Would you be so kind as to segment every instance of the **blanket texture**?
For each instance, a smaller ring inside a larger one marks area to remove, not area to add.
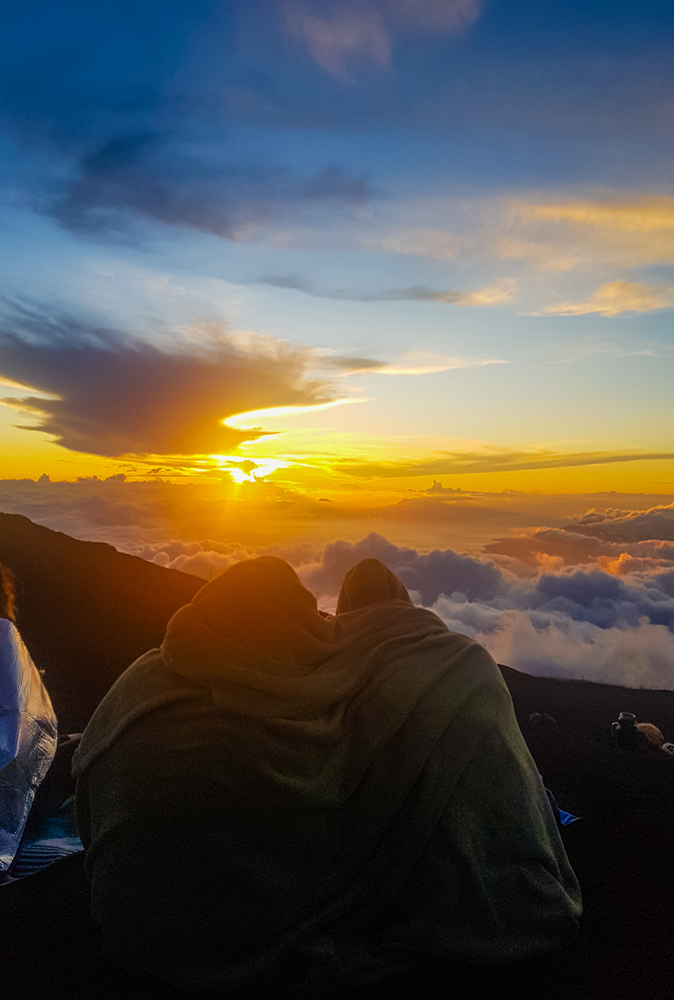
[[[402,584],[377,560],[366,560],[346,576],[336,615],[322,614],[289,565],[267,556],[232,566],[171,618],[162,647],[145,654],[120,677],[94,714],[75,756],[76,814],[92,890],[92,911],[103,932],[108,957],[128,967],[191,987],[214,988],[273,977],[314,986],[341,975],[355,982],[426,954],[479,962],[514,961],[561,948],[574,939],[581,907],[578,885],[565,854],[542,783],[519,730],[507,688],[494,661],[480,644],[450,631],[433,612],[413,606]]]

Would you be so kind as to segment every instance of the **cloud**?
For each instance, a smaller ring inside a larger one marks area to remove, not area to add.
[[[487,629],[475,628],[467,611],[476,609],[468,605],[460,605],[444,600],[437,603],[433,610],[455,630],[467,632],[484,644],[497,661],[536,676],[577,679],[634,687],[671,689],[674,657],[674,634],[664,626],[643,622],[633,627],[602,628],[585,622],[575,622],[562,615],[539,627],[527,612],[513,610],[501,613],[495,619],[490,609],[483,609],[484,623],[491,616]]]
[[[501,538],[486,545],[484,551],[496,557],[500,563],[521,572],[514,562],[538,569],[546,565],[567,566],[595,563],[607,571],[623,575],[641,569],[674,566],[674,542],[655,537],[637,541],[626,538],[622,541],[607,540],[590,528],[584,531],[574,523],[560,528],[546,527],[531,529],[514,537]],[[666,523],[643,533],[657,535],[658,528],[665,535],[669,527]]]
[[[517,471],[554,468],[567,468],[638,461],[669,459],[674,458],[674,453],[648,452],[558,452],[542,448],[518,451],[502,449],[485,445],[482,449],[448,451],[436,457],[422,460],[359,461],[335,458],[335,468],[343,474],[359,478],[384,478],[425,475],[432,476],[447,474]]]
[[[535,202],[511,201],[503,219],[502,238],[499,251],[502,257],[540,260],[546,269],[563,270],[604,262],[608,262],[630,268],[674,262],[674,197],[663,196],[647,198],[627,191],[607,194],[604,198],[592,200],[575,199]]]
[[[522,581],[483,558],[476,558],[447,549],[424,553],[410,548],[397,546],[382,536],[373,533],[357,542],[336,541],[325,546],[317,561],[297,567],[306,586],[323,596],[324,606],[333,606],[344,573],[361,558],[378,557],[402,579],[417,601],[431,607],[452,629],[471,635],[486,645],[498,661],[537,675],[589,679],[627,685],[667,688],[672,686],[671,666],[674,661],[674,572],[640,573],[627,582],[596,568],[585,571],[541,572],[531,579]]]
[[[581,535],[588,535],[596,538],[619,543],[644,541],[654,539],[674,542],[674,504],[651,507],[645,511],[637,510],[627,511],[610,509],[605,512],[590,511],[583,517],[571,523],[566,530]]]
[[[103,541],[162,566],[182,570],[207,580],[233,563],[259,554],[274,554],[289,561],[326,610],[333,609],[345,572],[362,558],[378,557],[404,581],[416,602],[432,608],[453,629],[482,641],[499,661],[542,676],[578,677],[628,685],[671,688],[674,657],[674,541],[670,541],[674,504],[643,510],[590,511],[561,528],[536,528],[510,541],[515,547],[476,555],[445,547],[423,548],[398,543],[374,531],[355,541],[341,539],[276,543],[227,540],[246,533],[245,521],[275,525],[271,535],[290,530],[302,535],[320,507],[333,508],[338,504],[323,504],[268,484],[257,484],[239,498],[232,484],[177,485],[90,477],[77,482],[51,482],[46,476],[37,481],[0,481],[0,510],[25,514],[38,522],[79,537]],[[441,507],[450,507],[470,524],[477,514],[471,494],[432,493],[415,499]],[[612,525],[614,537],[623,534],[629,541],[606,540],[600,534]],[[579,534],[579,526],[597,535]],[[443,526],[436,537],[447,537]],[[549,559],[535,557],[553,552]]]
[[[505,360],[482,358],[462,358],[425,352],[405,352],[393,361],[387,363],[372,359],[335,355],[326,352],[319,362],[319,366],[331,369],[337,369],[344,375],[368,373],[390,375],[420,375],[438,373],[454,369],[481,367],[493,364],[507,364]]]
[[[421,286],[387,289],[371,292],[361,292],[353,290],[324,290],[318,289],[308,282],[296,276],[277,276],[263,277],[262,282],[271,286],[299,291],[315,297],[346,301],[365,302],[405,301],[439,303],[468,307],[481,307],[508,303],[514,299],[514,281],[506,280],[495,285],[471,291],[448,291],[436,290]]]
[[[5,400],[8,405],[20,408],[35,419],[28,427],[50,434],[64,447],[74,451],[114,457],[126,455],[186,455],[218,452],[259,436],[263,432],[236,430],[222,425],[223,418],[245,411],[282,406],[304,406],[328,402],[336,397],[327,380],[310,377],[315,352],[271,338],[233,335],[220,328],[210,327],[195,343],[185,339],[161,348],[76,317],[24,305],[8,310],[0,326],[1,374],[49,396],[45,399],[35,395]]]
[[[164,567],[192,574],[206,580],[212,579],[233,564],[258,554],[255,549],[234,544],[224,544],[209,540],[194,542],[186,542],[173,539],[167,542],[148,543],[134,551],[134,555]]]
[[[596,313],[608,317],[627,311],[636,312],[649,312],[674,306],[674,286],[648,286],[641,283],[616,280],[601,285],[585,302],[571,303],[562,303],[544,308],[544,314],[570,316]]]
[[[521,211],[533,219],[558,222],[567,222],[627,232],[644,232],[651,233],[657,229],[674,231],[674,198],[668,197],[642,198],[631,202],[626,200],[586,201],[553,202],[521,206]]]
[[[391,375],[419,375],[437,373],[455,369],[482,367],[494,364],[507,364],[505,360],[484,358],[461,358],[424,352],[405,352],[396,360],[388,364],[383,364],[373,370],[380,374]]]
[[[643,510],[621,510],[612,508],[602,511],[594,509],[558,528],[540,527],[518,533],[515,537],[501,538],[486,545],[484,551],[496,559],[499,564],[521,575],[528,575],[547,567],[562,568],[593,564],[604,572],[619,577],[646,575],[663,585],[664,577],[655,575],[669,572],[674,569],[674,503]]]
[[[378,558],[396,573],[408,588],[418,593],[422,601],[431,604],[442,593],[460,589],[472,598],[480,597],[491,598],[502,588],[502,573],[490,562],[483,562],[454,552],[450,549],[420,553],[413,549],[397,546],[381,535],[373,532],[356,543],[340,540],[326,544],[317,563],[301,566],[298,571],[306,587],[314,592],[335,597],[347,570],[364,558]]]
[[[486,645],[498,661],[537,675],[588,679],[635,686],[671,687],[674,656],[674,572],[639,573],[628,582],[596,568],[585,571],[540,572],[526,581],[498,568],[492,561],[457,553],[450,549],[428,552],[397,546],[382,536],[373,533],[357,542],[336,541],[325,546],[317,561],[297,567],[306,586],[323,596],[323,605],[333,607],[344,573],[360,559],[375,556],[392,569],[413,593],[415,600],[431,607],[454,630],[473,636]]]
[[[182,226],[234,240],[249,239],[255,227],[284,218],[304,208],[323,205],[361,206],[369,199],[368,185],[363,177],[349,176],[340,166],[332,165],[307,176],[298,176],[280,167],[225,163],[220,156],[190,153],[187,146],[150,132],[116,134],[92,151],[79,156],[76,179],[68,184],[66,193],[51,204],[51,212],[65,228],[87,235],[128,238],[133,218],[144,217],[169,225]]]
[[[363,236],[363,245],[379,252],[414,255],[434,259],[517,262],[519,297],[526,293],[532,314],[571,315],[594,314],[613,315],[626,310],[645,311],[670,307],[674,301],[674,287],[637,282],[620,272],[674,261],[674,197],[645,198],[634,191],[609,191],[594,200],[551,195],[526,201],[518,193],[459,200],[453,198],[415,199],[401,205],[385,227]],[[604,278],[604,282],[587,301],[579,302],[566,291],[560,301],[551,301],[550,273],[570,273],[582,271]],[[512,295],[514,285],[503,280],[492,285],[496,294]],[[434,227],[419,227],[416,223],[421,217],[434,217]]]
[[[392,35],[397,31],[424,33],[452,33],[467,27],[478,18],[481,7],[481,0],[336,0],[326,3],[291,2],[282,3],[287,29],[303,43],[314,62],[329,74],[347,80],[352,80],[351,66],[355,59],[368,62],[379,69],[387,69],[391,60]]]

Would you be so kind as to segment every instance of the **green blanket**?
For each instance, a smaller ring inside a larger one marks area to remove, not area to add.
[[[218,987],[265,977],[330,977],[332,968],[384,968],[405,956],[442,955],[468,961],[510,962],[561,948],[575,938],[581,907],[577,882],[569,865],[540,778],[519,731],[508,691],[493,660],[480,644],[450,631],[432,612],[413,606],[400,582],[376,560],[366,560],[348,574],[335,617],[322,614],[287,563],[266,557],[235,565],[202,590],[170,621],[162,648],[146,653],[121,676],[94,714],[75,757],[77,822],[87,853],[93,913],[103,932],[108,955],[120,964],[188,986]]]

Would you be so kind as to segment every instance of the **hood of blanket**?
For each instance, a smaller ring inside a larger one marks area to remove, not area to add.
[[[277,557],[260,557],[234,564],[196,594],[191,603],[178,610],[169,622],[161,650],[163,660],[168,668],[187,678],[200,681],[218,679],[232,666],[276,676],[295,676],[308,673],[331,653],[336,635],[336,618],[318,611],[316,599],[303,585],[290,565]]]
[[[397,576],[376,558],[369,558],[361,561],[346,573],[340,592],[336,610],[338,615],[392,600],[399,600],[412,605],[408,592]]]
[[[169,622],[161,650],[162,663],[176,675],[209,687],[217,705],[254,714],[286,712],[295,717],[321,712],[352,694],[367,677],[367,661],[395,642],[447,632],[446,626],[432,612],[414,607],[402,583],[377,560],[365,560],[350,573],[340,596],[341,613],[332,616],[319,611],[315,597],[304,587],[292,567],[276,557],[260,557],[235,564],[196,594],[191,603],[178,610]]]
[[[140,658],[114,683],[86,729],[74,766],[78,775],[140,718],[175,702],[192,701],[196,718],[209,701],[226,713],[234,738],[228,752],[252,759],[261,753],[270,776],[277,773],[279,787],[291,784],[312,795],[340,801],[375,757],[414,715],[414,731],[428,751],[467,698],[486,683],[505,687],[493,660],[475,640],[451,631],[432,611],[414,606],[401,583],[376,560],[365,560],[348,575],[339,602],[340,614],[324,615],[288,563],[268,556],[236,564],[203,589],[171,618],[162,646]]]

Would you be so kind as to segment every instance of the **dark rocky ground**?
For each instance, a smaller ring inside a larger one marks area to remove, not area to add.
[[[562,807],[584,818],[562,832],[567,850],[584,892],[585,913],[577,943],[559,955],[509,968],[490,969],[431,962],[386,983],[349,992],[349,997],[378,999],[396,997],[527,1000],[571,995],[586,1000],[671,1000],[674,996],[674,948],[672,944],[674,909],[674,758],[658,752],[620,750],[613,743],[609,726],[622,710],[633,711],[640,720],[654,723],[674,742],[674,691],[631,690],[607,685],[536,678],[502,667],[520,722],[541,773]],[[38,666],[44,670],[63,732],[80,730],[109,684],[135,657],[161,640],[167,618],[197,590],[200,581],[121,555],[108,546],[80,542],[37,526],[20,516],[0,514],[0,561],[11,566],[20,582],[21,632]],[[26,880],[0,887],[0,982],[3,996],[115,1000],[155,1000],[185,995],[128,976],[106,963],[88,908],[88,894],[81,856],[74,856]],[[559,732],[544,732],[527,726],[530,712],[549,712],[559,723]],[[262,990],[262,996],[284,997],[287,990]],[[315,1000],[333,1000],[324,991]]]

